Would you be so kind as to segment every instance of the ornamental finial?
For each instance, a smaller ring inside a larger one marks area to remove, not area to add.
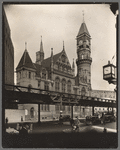
[[[84,10],[82,11],[83,13],[83,23],[84,21]]]

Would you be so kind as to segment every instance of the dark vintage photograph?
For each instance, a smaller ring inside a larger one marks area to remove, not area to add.
[[[11,3],[3,2],[2,7],[2,91],[2,147],[5,148],[118,148],[118,94],[117,90],[118,46],[118,3],[44,3]]]

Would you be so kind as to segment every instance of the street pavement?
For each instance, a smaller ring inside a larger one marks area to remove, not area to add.
[[[96,126],[103,127],[113,129],[117,129],[117,125],[116,122],[110,122],[112,123],[107,123],[104,125],[100,124]]]
[[[85,123],[81,123],[79,132],[76,133],[72,132],[70,124],[67,122],[62,123],[64,124],[59,124],[59,122],[55,121],[57,122],[42,122],[41,124],[35,123],[33,123],[33,130],[29,132],[29,135],[19,136],[19,134],[6,134],[1,138],[3,138],[3,142],[2,144],[3,148],[116,148],[118,144],[117,135],[118,134],[113,133],[107,134],[100,129],[101,128],[96,128],[93,126],[92,125],[86,126]],[[115,125],[115,123],[106,123],[105,127],[112,127],[112,129]],[[11,128],[16,126],[16,124],[11,124]],[[103,126],[99,125],[96,126],[99,127],[104,127],[104,124]]]
[[[44,123],[38,124],[33,124],[33,130],[29,133],[36,133],[34,134],[45,133],[56,133],[60,132],[58,133],[63,132],[72,132],[72,127],[71,127],[69,122],[64,122],[63,124],[59,124],[59,122],[55,122],[49,123],[50,122],[46,123],[48,122]],[[113,123],[106,123],[105,125],[97,124],[99,125],[87,125],[87,127],[85,123],[81,123],[80,126],[79,132],[103,132],[103,130],[100,130],[106,128],[112,129],[116,129],[116,122],[111,122]],[[95,128],[95,126],[99,127],[97,128]]]

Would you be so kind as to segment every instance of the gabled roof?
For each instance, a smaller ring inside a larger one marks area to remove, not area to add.
[[[28,52],[26,51],[28,50],[25,50],[18,65],[16,68],[17,69],[24,66],[24,67],[33,68],[31,69],[36,69],[30,57]]]
[[[51,59],[51,57],[48,58],[43,60],[41,64],[43,67],[48,68],[50,67]],[[58,59],[60,56],[62,52],[59,53],[55,55],[53,55],[53,63],[55,63]]]
[[[81,26],[77,36],[79,36],[85,33],[89,35],[90,37],[90,35],[87,28],[86,24],[83,22]]]

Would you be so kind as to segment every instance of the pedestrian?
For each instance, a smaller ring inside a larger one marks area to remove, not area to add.
[[[24,135],[28,135],[28,131],[26,125],[27,124],[23,124],[23,125],[20,131],[19,130],[19,135],[26,136]]]
[[[63,121],[62,115],[60,113],[59,122],[61,125],[63,124],[62,119]]]
[[[75,129],[78,133],[79,131],[80,122],[77,115],[76,118],[74,121],[74,126],[77,128]]]
[[[6,128],[8,128],[8,118],[7,116],[5,120]]]
[[[21,116],[21,122],[23,122],[23,116]]]
[[[73,129],[74,120],[72,119],[74,118],[70,118],[70,124]]]
[[[106,114],[102,113],[101,122],[104,126],[105,124],[105,115]]]

